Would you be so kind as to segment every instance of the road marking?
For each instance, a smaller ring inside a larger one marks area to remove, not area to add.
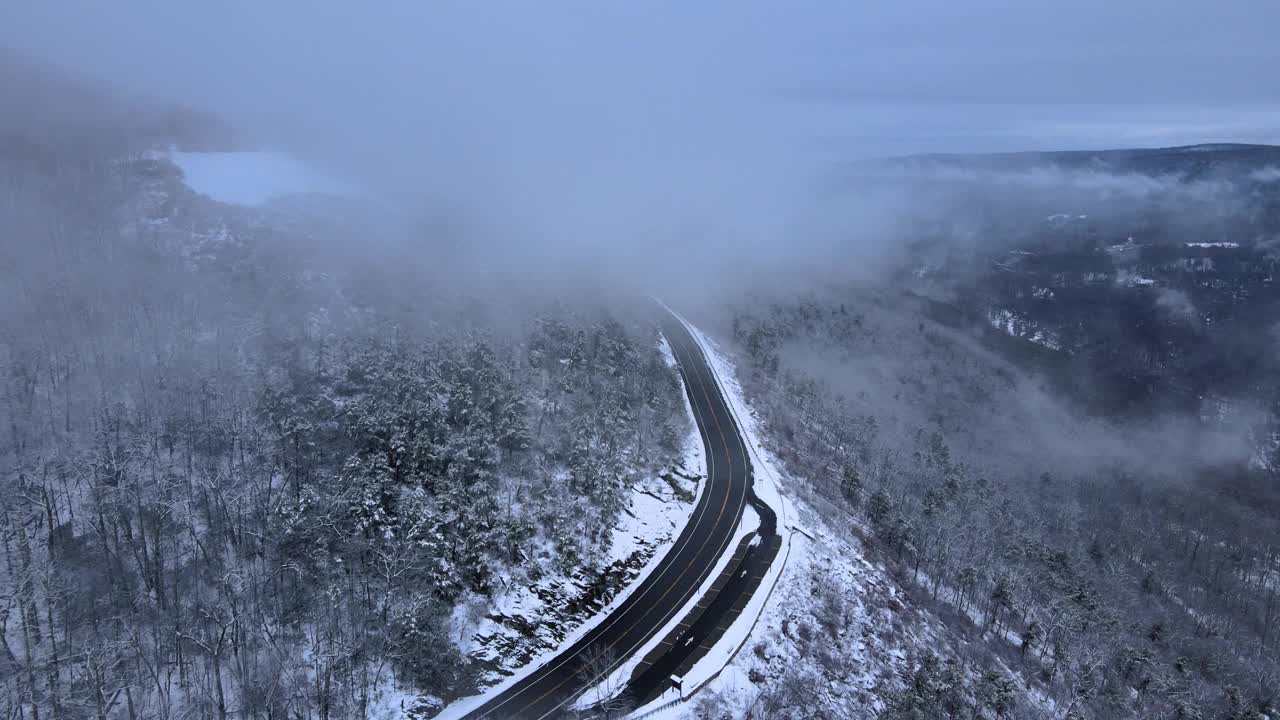
[[[510,695],[476,717],[480,720],[490,715],[521,695],[525,690],[519,689],[522,682],[528,688],[537,684],[594,644],[596,640],[587,640],[592,633],[598,638],[610,629],[619,620],[632,609],[642,596],[647,595],[656,587],[656,581],[672,569],[675,565],[674,561],[658,574],[646,580],[651,586],[629,597],[619,608],[614,611],[612,619],[604,625],[593,629],[578,642],[580,647],[558,658],[554,664],[545,665],[534,672],[506,691]],[[687,389],[692,396],[693,384],[690,380],[695,379],[715,423],[728,464],[728,478],[730,482],[719,512],[711,526],[713,531],[719,524],[724,515],[732,489],[733,469],[733,460],[727,440],[712,401],[702,377],[702,373],[696,371],[693,363],[680,363],[677,356],[677,363],[686,376]],[[710,484],[715,475],[715,452],[710,452],[711,444],[707,423],[697,410],[697,405],[691,399],[691,405],[707,453],[708,473],[708,485],[704,495],[706,502],[699,509],[699,519],[704,516],[706,508],[710,503]],[[658,628],[679,612],[692,594],[697,592],[705,578],[714,568],[714,563],[701,572],[699,579],[673,608],[667,611]],[[696,359],[700,354],[703,360],[702,366],[709,373],[714,373],[701,349],[697,348],[699,354],[690,353],[684,339],[676,342],[674,337],[667,337],[671,342],[673,354],[677,353],[677,344],[682,354]],[[596,681],[611,674],[616,668],[631,657],[639,646],[651,639],[651,634],[632,646],[621,658],[613,663]],[[525,705],[523,709],[527,709],[564,685],[568,681],[581,674],[580,671],[570,675]],[[664,599],[693,566],[692,561],[682,569],[674,582],[669,584],[666,591],[658,598],[659,602]],[[743,482],[743,489],[733,521],[734,528],[740,519],[742,510],[745,505],[747,484]],[[659,605],[655,603],[623,632],[623,636],[629,633]],[[557,711],[577,696],[571,696],[558,704],[538,719],[542,720]],[[667,555],[673,559],[685,550],[693,536],[692,530],[678,550]],[[716,556],[721,555],[734,535],[731,531],[721,544]],[[735,430],[735,438],[743,451],[744,462],[746,459],[746,446],[741,443],[741,437],[736,431],[736,425],[731,425]],[[706,548],[709,537],[702,542],[694,554],[694,558],[699,557]],[[612,649],[622,637],[615,642],[604,644],[604,650]],[[687,328],[683,328],[689,340],[693,339]],[[743,468],[745,474],[750,463],[746,463]],[[696,528],[697,522],[687,527]],[[724,399],[721,395],[722,405]]]
[[[700,573],[700,579],[684,596],[682,600],[666,613],[662,623],[666,622],[678,612],[679,612],[692,594],[697,592],[705,578],[715,568],[712,563],[704,572]],[[649,640],[653,636],[649,636],[637,642],[618,660],[613,663],[602,673],[593,679],[595,684],[610,674],[636,652],[639,647]],[[733,473],[733,464],[732,455],[729,450],[729,445],[720,424],[718,415],[713,411],[711,414],[721,440],[721,445],[725,452],[725,456],[729,464],[729,477],[732,481]],[[742,510],[745,504],[747,494],[747,484],[743,482],[743,491],[739,500],[738,507],[735,513],[732,527],[736,529],[737,523],[741,517]],[[574,676],[569,676],[533,700],[530,704],[525,706],[526,709],[540,701],[548,695],[561,687]],[[536,719],[544,720],[552,714],[558,711],[577,696],[570,696]],[[698,385],[708,406],[714,406],[699,373],[694,373],[697,375]],[[734,533],[730,532],[721,544],[717,553],[717,557],[723,554],[724,550],[732,539]],[[717,516],[716,521],[713,525],[713,529],[724,516],[724,510],[728,502],[729,495],[727,492],[720,511]],[[656,608],[656,605],[644,614],[622,633],[624,635],[631,632],[641,620],[648,616],[649,612]],[[741,443],[741,436],[737,431],[736,424],[731,424],[735,431],[735,437],[738,441],[743,451],[743,458],[746,459],[746,446]],[[698,348],[699,353],[703,359],[702,365],[709,373],[713,372],[703,352]],[[704,540],[695,557],[703,551],[706,547],[707,540]],[[663,599],[675,585],[671,585],[658,600]],[[691,563],[681,573],[680,578],[684,578],[684,573],[693,567]],[[611,649],[618,641],[604,645],[606,649]],[[709,464],[714,453],[707,452]],[[745,474],[750,463],[746,463],[743,468]],[[692,340],[692,335],[685,327],[685,332]],[[710,451],[710,443],[706,442],[707,451]],[[681,348],[688,354],[688,347]],[[721,396],[722,404],[725,404],[723,396]],[[729,422],[733,422],[731,417]],[[729,487],[732,488],[732,482]]]
[[[697,406],[690,397],[690,405],[706,451],[708,483],[703,495],[703,501],[700,501],[696,521],[687,525],[690,533],[683,540],[679,548],[668,553],[667,557],[672,561],[657,574],[645,580],[650,586],[630,596],[612,613],[612,619],[602,626],[598,626],[587,633],[575,644],[582,646],[575,650],[557,658],[553,665],[549,663],[539,668],[506,691],[511,695],[496,705],[477,716],[476,720],[481,720],[518,697],[524,690],[518,689],[522,682],[527,686],[535,685],[547,676],[554,672],[591,646],[596,641],[587,639],[593,634],[599,637],[609,630],[624,615],[632,609],[642,596],[647,595],[657,588],[657,581],[664,575],[676,566],[675,560],[689,545],[695,534],[697,527],[711,502],[711,483],[715,476],[714,454],[709,452],[711,445],[706,422],[697,411]],[[564,684],[570,678],[566,678],[533,701],[535,703]],[[687,571],[692,567],[691,563],[682,568],[675,581],[682,579]],[[712,526],[713,530],[723,516],[724,503],[722,503],[721,510]],[[662,600],[675,584],[670,583],[662,596],[657,599]],[[686,379],[686,388],[692,394],[692,382]],[[706,547],[706,539],[699,547],[695,557]],[[651,604],[651,611],[647,611],[640,618],[646,617],[657,604]],[[682,371],[686,366],[677,359],[677,363]],[[672,344],[673,355],[677,354],[674,340]],[[732,478],[732,461],[730,457],[730,481]],[[704,400],[710,401],[703,387]],[[606,644],[605,649],[611,649],[614,644]],[[700,376],[697,384],[702,388]],[[690,372],[684,375],[693,374],[691,365]],[[681,347],[687,355],[687,348]],[[562,703],[554,709],[560,709]],[[669,620],[670,615],[662,622]],[[626,632],[635,627],[633,625]]]

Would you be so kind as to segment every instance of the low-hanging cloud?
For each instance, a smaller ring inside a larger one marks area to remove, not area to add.
[[[1072,122],[1098,117],[1096,101],[1182,102],[1114,121],[1202,128],[1238,117],[1237,106],[1280,102],[1269,74],[1248,69],[1278,52],[1263,29],[1274,10],[1261,5],[1159,15],[1137,23],[1103,3],[1043,10],[1005,2],[963,9],[935,0],[900,9],[823,3],[801,9],[748,5],[425,4],[396,0],[371,6],[237,0],[203,8],[151,0],[112,6],[68,1],[11,5],[0,18],[0,43],[141,96],[205,107],[221,114],[261,145],[289,150],[388,199],[425,268],[475,271],[529,284],[562,282],[570,275],[628,287],[714,290],[749,277],[805,284],[813,272],[878,276],[898,260],[904,233],[971,200],[973,184],[943,176],[949,195],[903,183],[865,184],[852,193],[823,191],[832,172],[851,159],[919,151],[1016,149],[1097,143],[1099,134],[1072,131]],[[983,179],[984,195],[1009,199],[1020,208],[1070,206],[1074,195],[1150,196],[1167,190],[1167,180],[1086,172],[1065,177],[1032,173]],[[1198,39],[1171,60],[1163,49],[1176,36]],[[1095,76],[1080,64],[1105,56],[1107,73]]]

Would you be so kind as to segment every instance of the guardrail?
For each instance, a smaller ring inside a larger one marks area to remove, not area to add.
[[[644,711],[626,716],[626,720],[642,720],[689,700],[715,680],[735,660],[737,655],[751,638],[785,570],[796,528],[786,523],[786,503],[776,479],[771,477],[781,505],[778,509],[780,522],[779,533],[784,526],[789,533],[782,559],[782,564],[767,591],[759,612],[753,620],[751,626],[738,645],[715,672],[687,694],[681,693],[681,696]],[[762,467],[764,463],[761,455],[763,448],[754,447],[745,433],[745,425],[733,405],[729,400],[729,395],[713,368],[712,377],[722,398],[735,420],[739,433],[743,435],[743,443],[756,462],[752,466]],[[676,318],[690,330],[689,334],[694,338],[706,360],[710,364],[708,349],[702,346],[699,336],[685,319],[672,311]],[[801,531],[807,537],[812,537],[807,532]]]
[[[627,716],[627,720],[642,720],[679,704],[684,701],[684,698],[677,698],[650,709],[641,714]]]
[[[791,547],[791,537],[789,537],[779,570],[766,594],[760,611],[753,620],[751,626],[738,645],[715,672],[685,695],[644,711],[639,714],[628,715],[626,720],[641,720],[662,711],[689,700],[719,677],[725,668],[735,660],[737,655],[751,638],[785,569]],[[787,529],[793,538],[796,530],[789,527]]]

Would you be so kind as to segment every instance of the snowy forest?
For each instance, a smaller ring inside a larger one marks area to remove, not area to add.
[[[477,671],[447,635],[456,607],[511,583],[552,573],[599,571],[630,480],[670,460],[687,431],[681,385],[659,352],[656,324],[642,312],[615,311],[547,294],[514,310],[435,289],[411,267],[368,252],[357,263],[324,250],[331,237],[357,242],[326,215],[327,235],[311,230],[309,210],[298,205],[251,210],[220,205],[185,188],[175,167],[150,148],[206,136],[202,124],[180,114],[174,123],[106,129],[9,117],[0,137],[0,410],[4,428],[0,454],[0,715],[6,718],[373,718],[372,703],[397,684],[443,701],[474,691]]]
[[[762,80],[749,102],[720,96],[743,89],[750,61],[821,53],[765,54],[755,28],[782,28],[782,17],[604,17],[614,34],[538,6],[503,24],[467,12],[428,17],[407,1],[368,32],[369,69],[337,54],[361,15],[321,18],[298,45],[289,4],[261,4],[260,27],[235,21],[208,37],[248,39],[235,73],[221,43],[195,87],[227,101],[217,113],[165,99],[189,79],[146,56],[156,75],[127,92],[0,51],[0,720],[504,720],[502,712],[596,720],[659,705],[649,720],[1087,720],[1280,720],[1280,146],[1227,143],[1122,150],[933,155],[940,141],[1004,149],[995,131],[950,126],[1004,104],[857,109],[875,128],[841,117],[825,74]],[[221,160],[303,159],[326,182],[273,195],[263,165],[227,182]],[[180,11],[163,43],[195,42],[205,29]],[[788,125],[790,113],[819,115],[823,131]],[[738,50],[705,42],[728,31],[743,33]],[[792,27],[806,51],[821,22]],[[1085,103],[1091,133],[1112,127]],[[1044,136],[1018,126],[1017,147]],[[280,88],[288,67],[309,78]]]
[[[1269,463],[1250,462],[1249,449],[1219,440],[1209,456],[1203,443],[1229,417],[1108,420],[1089,415],[1024,366],[1009,361],[981,341],[982,334],[941,321],[921,297],[847,290],[772,302],[768,307],[740,301],[729,326],[744,363],[739,374],[771,427],[771,439],[814,509],[884,562],[913,603],[943,621],[957,640],[912,649],[910,663],[887,684],[885,718],[1052,717],[1258,719],[1274,711],[1280,679],[1280,589],[1276,584],[1280,499]],[[841,658],[817,643],[804,663],[766,684],[772,718],[826,717],[811,696],[786,691],[811,667],[825,685],[847,671]]]

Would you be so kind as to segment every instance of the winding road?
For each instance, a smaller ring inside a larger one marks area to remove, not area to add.
[[[747,448],[704,354],[683,323],[664,309],[659,323],[677,361],[706,452],[707,483],[689,521],[664,558],[616,609],[569,648],[464,716],[466,720],[547,720],[564,716],[577,697],[594,686],[664,630],[698,594],[725,553],[733,552],[730,563],[689,613],[639,664],[627,684],[625,695],[632,707],[657,697],[670,687],[669,678],[704,654],[746,604],[777,549],[774,513],[752,493],[752,472]],[[732,548],[732,542],[748,503],[761,517],[760,528]]]

